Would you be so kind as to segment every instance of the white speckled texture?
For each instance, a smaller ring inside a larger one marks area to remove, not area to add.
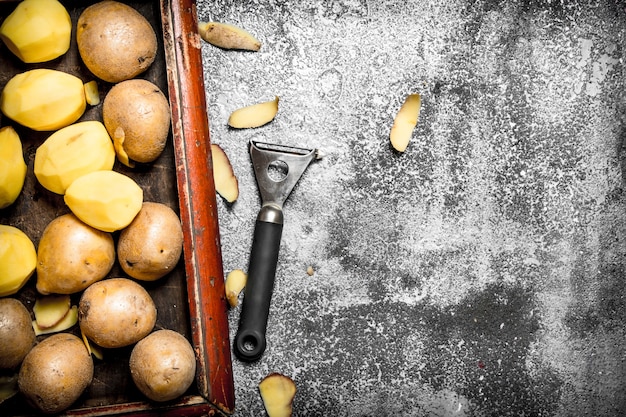
[[[256,385],[268,372],[280,372],[292,377],[298,386],[294,416],[616,416],[626,415],[626,285],[626,197],[624,185],[626,3],[622,1],[553,1],[427,0],[199,1],[198,18],[236,24],[256,35],[263,43],[260,53],[221,50],[204,43],[202,52],[212,141],[226,149],[239,179],[240,198],[232,207],[220,201],[220,218],[225,272],[247,266],[255,217],[261,205],[246,144],[251,139],[321,149],[327,156],[310,166],[284,207],[285,223],[268,329],[268,350],[256,364],[233,361],[238,416],[263,416],[263,406]],[[422,93],[423,105],[420,120],[405,154],[395,154],[389,146],[388,135],[394,116],[407,93]],[[280,110],[273,123],[254,130],[232,130],[225,125],[231,110],[281,96]],[[237,331],[240,308],[230,311],[231,336]]]

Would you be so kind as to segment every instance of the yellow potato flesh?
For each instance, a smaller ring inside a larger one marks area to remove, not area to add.
[[[58,333],[69,329],[78,323],[78,307],[74,305],[69,308],[66,315],[57,323],[54,326],[45,328],[40,326],[35,319],[32,323],[33,328],[35,332],[36,336],[47,334]]]
[[[277,373],[272,373],[263,379],[259,384],[259,390],[267,413],[269,417],[291,417],[292,413],[292,405],[296,392],[296,385],[292,379],[284,375]]]
[[[226,297],[231,307],[236,307],[239,303],[239,295],[243,289],[246,285],[247,281],[247,274],[243,270],[239,269],[235,269],[228,274],[225,281],[225,291]]]
[[[37,131],[47,131],[56,130],[69,125],[79,119],[86,109],[86,101],[83,83],[80,79],[70,74],[55,70],[41,68],[20,73],[11,78],[4,88],[0,97],[0,110],[8,117],[22,125]]]
[[[404,152],[408,145],[415,127],[418,121],[421,105],[421,96],[418,94],[409,94],[406,98],[403,104],[397,114],[390,132],[390,141],[395,150],[399,152]]]
[[[71,305],[71,301],[69,295],[48,295],[37,298],[33,307],[33,312],[35,316],[35,320],[38,327],[43,329],[52,327],[58,324],[66,316],[70,309]]]
[[[70,46],[72,27],[70,15],[62,4],[56,0],[23,0],[4,21],[0,27],[0,37],[8,48],[12,52],[25,63],[36,63],[49,61],[66,53]]]
[[[28,280],[35,270],[37,261],[37,256],[34,244],[26,234],[16,227],[5,225],[0,225],[0,297],[14,294],[18,292]]]
[[[232,112],[228,121],[229,126],[236,128],[254,128],[262,126],[272,121],[275,117],[278,111],[279,97],[275,97],[274,100],[263,102],[240,108]]]
[[[24,159],[21,141],[15,130],[12,127],[8,126],[0,129],[0,209],[7,207],[15,202],[23,187],[27,169]]]
[[[85,223],[97,229],[108,232],[119,230],[129,225],[141,209],[143,201],[143,190],[134,180],[123,174],[113,171],[96,171],[82,176],[76,180],[67,188],[64,198],[65,202],[73,213]]]
[[[34,173],[41,184],[47,189],[55,193],[62,195],[73,181],[88,173],[101,170],[112,170],[115,160],[115,151],[110,137],[103,124],[98,121],[87,121],[73,124],[57,131],[53,134],[37,149],[34,164]]]
[[[213,169],[213,173],[216,191],[227,201],[231,203],[237,200],[239,194],[238,181],[234,173],[228,157],[220,146],[212,143],[211,149]]]

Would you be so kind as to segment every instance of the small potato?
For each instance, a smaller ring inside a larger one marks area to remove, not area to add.
[[[36,284],[37,290],[42,294],[72,294],[83,290],[93,283],[102,279],[108,274],[115,262],[115,244],[111,234],[92,227],[79,220],[75,215],[69,213],[53,219],[46,227],[43,232],[38,246]]]
[[[179,217],[170,207],[162,203],[152,202],[144,202],[141,209],[130,225],[121,231],[118,242],[117,253],[120,265],[125,272],[133,278],[145,281],[153,281],[166,275],[175,267],[181,257],[183,244],[183,232]]]
[[[33,346],[35,341],[35,333],[31,323],[31,317],[29,312],[26,308],[19,300],[12,298],[4,298],[0,300],[0,369],[12,369],[18,366]]]
[[[147,19],[135,9],[121,2],[106,0],[94,4],[86,8],[79,17],[76,29],[77,46],[81,57],[85,65],[96,77],[111,83],[116,83],[133,78],[147,70],[155,60],[158,46],[155,31]]]
[[[153,401],[169,401],[181,396],[191,385],[195,378],[196,364],[194,351],[188,340],[178,333],[171,330],[158,330],[138,342],[131,352],[129,366],[133,380],[141,392]]]
[[[80,396],[93,379],[94,369],[93,361],[81,339],[71,333],[60,333],[48,337],[31,349],[23,361],[18,377],[18,386],[23,395],[36,407],[44,413],[50,414],[58,413],[70,407]]]
[[[99,346],[106,348],[115,348],[127,346],[137,342],[149,334],[153,329],[156,323],[157,312],[155,304],[148,292],[139,284],[129,279],[123,278],[111,278],[93,284],[85,290],[80,300],[78,308],[79,326],[84,335]]]
[[[102,110],[104,124],[112,139],[119,161],[130,167],[134,166],[134,162],[148,163],[157,159],[164,149],[169,133],[171,117],[169,103],[162,91],[154,84],[149,81],[141,79],[133,79],[116,84],[105,97]]]

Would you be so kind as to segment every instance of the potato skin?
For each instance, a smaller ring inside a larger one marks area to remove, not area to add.
[[[117,256],[122,269],[130,276],[136,279],[147,281],[152,281],[163,277],[175,267],[181,257],[183,242],[183,232],[179,217],[170,207],[162,203],[152,202],[144,202],[141,210],[128,227],[121,231],[117,246]]]
[[[81,339],[71,333],[59,333],[48,337],[34,347],[24,359],[18,377],[18,383],[19,389],[32,404],[44,413],[51,414],[60,412],[70,407],[80,396],[93,379],[94,367],[93,361]]]
[[[110,278],[93,284],[84,291],[81,297],[78,308],[79,326],[84,335],[101,347],[108,348],[115,348],[127,346],[137,342],[150,333],[156,324],[157,311],[154,302],[148,292],[139,284],[127,278]]]
[[[80,16],[77,23],[76,34],[77,44],[80,55],[84,63],[93,74],[104,81],[115,83],[133,78],[142,73],[155,61],[157,50],[157,40],[155,31],[146,18],[133,8],[117,1],[106,0],[94,4],[86,8]]]
[[[195,379],[196,362],[194,351],[187,339],[177,332],[165,329],[156,331],[137,343],[131,353],[129,365],[133,380],[141,392],[153,401],[167,401],[175,399],[185,393]]]
[[[58,217],[51,221],[44,230],[38,246],[37,261],[37,290],[42,294],[71,294],[81,291],[90,285],[104,278],[112,268],[116,258],[114,241],[111,234],[94,228],[80,221],[74,214],[69,213]]]
[[[0,301],[0,369],[12,369],[17,367],[34,345],[35,341],[35,334],[32,324],[31,315],[24,305],[19,300],[12,298],[2,298]]]

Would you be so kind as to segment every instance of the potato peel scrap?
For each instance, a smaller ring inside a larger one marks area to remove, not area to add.
[[[269,417],[291,417],[292,411],[293,400],[297,391],[295,383],[292,379],[279,373],[271,373],[264,378],[258,385],[260,394],[262,398],[266,411]]]
[[[272,121],[278,112],[279,98],[277,95],[273,100],[258,103],[240,108],[232,112],[228,121],[228,125],[234,128],[242,129],[247,128],[253,128],[260,127]]]
[[[33,320],[32,323],[36,336],[60,332],[68,329],[75,325],[78,321],[78,315],[77,306],[73,305],[62,320],[55,325],[51,327],[47,328],[42,328],[38,325],[36,320]]]
[[[239,269],[235,269],[230,272],[227,276],[225,283],[225,289],[226,297],[231,307],[236,307],[239,303],[239,295],[243,289],[246,285],[247,281],[247,275],[243,270]]]
[[[258,51],[261,46],[261,42],[255,37],[244,29],[230,24],[215,22],[199,22],[198,27],[198,31],[202,39],[215,46],[225,49],[232,49],[254,51]]]
[[[35,321],[40,329],[47,329],[53,327],[63,320],[68,313],[71,307],[70,295],[55,295],[47,295],[37,298],[33,307],[33,312],[35,316]]]
[[[227,202],[232,203],[237,200],[239,194],[238,181],[228,157],[221,147],[216,144],[211,144],[211,150],[215,187],[218,194],[224,198]]]
[[[393,148],[399,152],[404,152],[408,145],[415,127],[418,121],[421,105],[421,96],[418,94],[409,94],[406,98],[395,118],[390,133],[390,141]]]

